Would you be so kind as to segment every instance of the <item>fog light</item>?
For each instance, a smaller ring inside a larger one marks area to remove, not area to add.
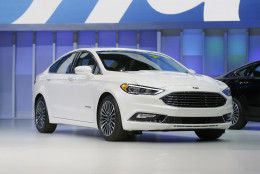
[[[223,117],[225,121],[226,122],[230,122],[232,119],[232,114],[230,113],[223,115]]]
[[[148,118],[152,118],[156,117],[156,114],[143,113],[139,113],[136,117],[137,118],[143,119]]]
[[[162,123],[167,117],[166,115],[162,115],[150,113],[137,113],[133,115],[129,120],[130,121],[134,121],[147,122],[151,122]]]

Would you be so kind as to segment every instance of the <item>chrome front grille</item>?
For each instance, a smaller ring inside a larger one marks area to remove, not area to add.
[[[173,92],[175,93],[171,93],[161,98],[164,103],[168,105],[179,107],[183,107],[202,108],[208,108],[219,107],[225,105],[226,101],[226,98],[222,96],[222,95],[218,93],[206,92]]]

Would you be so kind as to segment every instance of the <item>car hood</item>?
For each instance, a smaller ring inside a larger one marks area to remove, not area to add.
[[[125,83],[134,83],[140,85],[155,87],[162,88],[168,86],[209,86],[225,88],[227,86],[221,83],[223,82],[218,82],[212,78],[204,75],[193,74],[177,72],[165,71],[153,71],[151,70],[147,71],[143,70],[141,71],[132,71],[120,72],[120,75],[121,73],[123,79],[125,79]]]

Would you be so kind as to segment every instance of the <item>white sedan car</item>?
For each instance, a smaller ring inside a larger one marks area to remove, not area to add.
[[[98,128],[105,139],[109,141],[115,141],[124,139],[128,136],[138,134],[144,131],[158,131],[189,130],[194,131],[200,139],[211,140],[219,138],[231,124],[231,119],[233,111],[232,106],[232,99],[228,86],[221,82],[204,75],[198,75],[193,71],[186,68],[181,64],[170,57],[161,53],[142,50],[111,48],[88,48],[84,49],[78,49],[65,54],[41,74],[37,76],[34,87],[34,105],[35,123],[39,132],[44,133],[51,133],[55,131],[57,124],[66,124]]]

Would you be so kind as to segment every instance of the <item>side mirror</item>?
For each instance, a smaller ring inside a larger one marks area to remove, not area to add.
[[[188,69],[191,74],[197,74],[195,73],[197,72],[192,69]]]
[[[81,75],[85,75],[90,78],[91,77],[93,76],[92,72],[92,68],[89,66],[77,66],[75,69],[75,74]]]

